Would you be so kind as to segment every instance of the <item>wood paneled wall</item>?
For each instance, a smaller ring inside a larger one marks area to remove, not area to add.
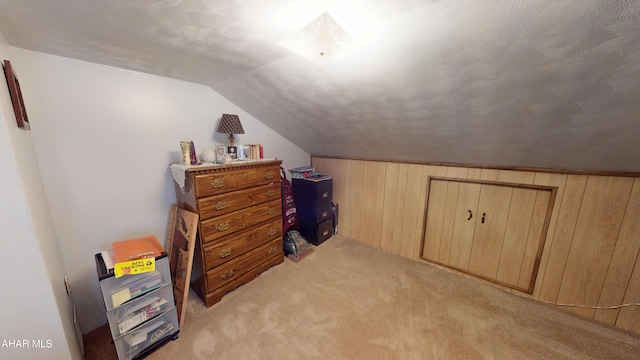
[[[478,179],[558,187],[555,202],[533,294],[530,298],[551,303],[584,305],[594,307],[607,307],[640,302],[640,177],[558,173],[554,172],[502,170],[455,166],[429,165],[312,157],[312,163],[318,173],[331,175],[334,180],[333,201],[339,204],[339,234],[387,251],[420,261],[420,249],[424,226],[428,176]],[[558,306],[564,310],[640,335],[640,306],[632,306],[610,309]]]

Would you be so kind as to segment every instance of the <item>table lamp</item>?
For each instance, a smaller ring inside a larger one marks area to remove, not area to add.
[[[229,146],[234,146],[234,134],[243,134],[245,133],[241,123],[238,115],[227,114],[223,114],[220,123],[218,127],[217,132],[221,133],[225,133],[229,134]]]

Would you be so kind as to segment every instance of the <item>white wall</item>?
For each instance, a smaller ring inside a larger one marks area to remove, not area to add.
[[[226,143],[227,135],[214,132],[222,113],[239,114],[246,134],[236,136],[236,143],[262,143],[265,149],[265,157],[283,159],[285,169],[310,163],[309,155],[206,86],[16,48],[12,48],[15,63],[20,69],[20,81],[32,127],[34,143],[46,192],[68,275],[74,286],[74,297],[83,331],[87,332],[106,322],[103,303],[100,295],[93,257],[99,251],[110,248],[113,241],[154,234],[164,246],[170,206],[175,202],[173,181],[167,165],[181,160],[179,141],[193,139],[198,153],[219,143]]]
[[[2,172],[0,178],[0,252],[3,256],[0,262],[0,288],[3,294],[0,310],[0,358],[5,359],[82,359],[80,348],[75,336],[71,315],[72,307],[64,286],[65,270],[43,186],[32,139],[32,132],[18,129],[7,86],[0,87],[0,168]],[[10,60],[16,73],[20,74],[20,67],[16,67],[9,47],[0,33],[0,60]]]

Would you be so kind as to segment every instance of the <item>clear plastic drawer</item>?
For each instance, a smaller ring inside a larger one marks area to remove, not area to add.
[[[106,278],[100,281],[100,284],[107,312],[110,311],[136,298],[146,294],[167,284],[171,284],[171,280],[169,268],[168,258],[165,256],[156,260],[155,267],[155,271],[136,275],[125,275],[119,278],[112,276]]]
[[[174,306],[173,295],[173,289],[171,285],[167,284],[161,288],[153,291],[142,297],[139,297],[119,307],[107,312],[108,321],[110,326],[112,336],[114,339],[128,332],[143,323],[169,310]]]
[[[178,326],[177,313],[175,308],[167,313],[143,324],[124,335],[114,340],[117,352],[120,360],[125,359],[131,359],[143,351],[151,349],[153,345],[160,342],[168,337],[172,337],[179,330]]]

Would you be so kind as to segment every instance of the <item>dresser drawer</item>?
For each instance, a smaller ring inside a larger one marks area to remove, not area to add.
[[[252,168],[235,171],[229,171],[195,176],[196,192],[197,199],[204,197],[236,190],[243,189],[265,184],[274,183],[280,183],[280,171],[279,167],[270,167],[262,167]]]
[[[277,199],[269,202],[257,205],[213,218],[201,222],[201,238],[203,245],[214,240],[272,219],[282,219],[281,212],[282,214],[281,200]]]
[[[263,263],[277,255],[283,256],[282,243],[282,239],[279,237],[255,249],[217,267],[207,272],[207,278],[208,288],[212,290],[223,286],[228,283],[232,282],[259,264]]]
[[[203,250],[205,255],[205,269],[209,270],[235,258],[256,247],[276,238],[282,239],[282,223],[281,219],[277,219],[263,225],[243,231],[237,233],[209,243]]]
[[[281,187],[280,182],[247,189],[211,196],[198,200],[198,206],[200,219],[203,220],[218,216],[254,205],[281,198]]]
[[[206,306],[209,307],[218,302],[229,292],[232,291],[240,286],[249,282],[256,278],[263,272],[275,265],[281,264],[284,260],[284,255],[280,253],[268,259],[267,261],[257,265],[257,267],[253,268],[239,277],[234,281],[225,284],[225,285],[215,289],[203,296]]]

